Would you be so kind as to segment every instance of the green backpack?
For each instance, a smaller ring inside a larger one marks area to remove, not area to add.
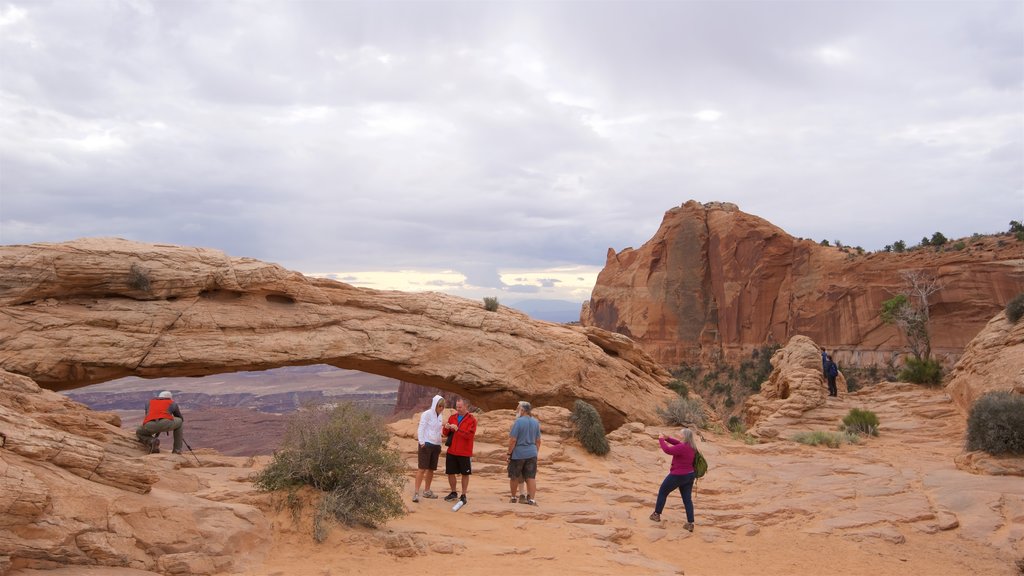
[[[693,466],[695,473],[696,478],[702,478],[706,474],[708,467],[707,461],[700,451],[695,450],[695,455],[693,463]]]

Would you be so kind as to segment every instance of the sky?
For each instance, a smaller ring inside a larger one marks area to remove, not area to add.
[[[440,291],[471,298],[586,300],[610,249],[638,248],[654,235],[665,212],[690,200],[731,202],[795,235],[875,250],[902,238],[909,246],[939,230],[948,238],[1007,231],[1009,220],[1024,220],[1024,1],[971,1],[448,2],[0,0],[0,244],[56,242],[94,235],[207,247],[373,288]]]

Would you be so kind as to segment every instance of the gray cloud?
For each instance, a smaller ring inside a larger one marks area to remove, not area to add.
[[[1024,215],[1023,113],[1020,105],[1024,80],[1024,16],[1020,2],[922,3],[434,3],[280,2],[56,2],[13,2],[0,10],[0,243],[55,241],[96,234],[213,247],[303,270],[447,269],[461,271],[474,287],[521,290],[503,285],[498,271],[580,264],[601,266],[608,248],[638,247],[654,233],[665,211],[689,199],[731,201],[797,235],[877,249],[900,238],[913,242],[938,230],[951,237],[1001,230]]]

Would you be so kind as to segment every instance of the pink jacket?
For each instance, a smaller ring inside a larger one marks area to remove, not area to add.
[[[695,456],[695,451],[690,445],[671,437],[666,437],[659,440],[662,451],[673,456],[669,474],[674,475],[686,475],[694,472],[693,463]]]

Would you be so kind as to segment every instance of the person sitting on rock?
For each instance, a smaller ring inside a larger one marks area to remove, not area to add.
[[[170,391],[162,391],[159,395],[148,402],[146,408],[146,415],[141,425],[137,428],[136,433],[138,440],[149,448],[149,453],[160,453],[158,435],[163,432],[173,431],[173,453],[181,455],[183,440],[183,418],[178,405],[174,402]]]

